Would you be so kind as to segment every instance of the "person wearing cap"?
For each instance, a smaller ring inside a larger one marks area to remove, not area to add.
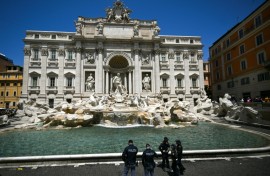
[[[169,158],[169,153],[168,155],[170,148],[169,139],[166,137],[164,137],[164,139],[162,143],[160,144],[159,149],[162,155],[162,168],[164,171],[165,167],[165,163],[166,165],[166,166],[169,170],[170,168],[169,161],[168,156]]]
[[[177,159],[177,165],[180,171],[181,176],[185,170],[185,168],[182,164],[181,160],[182,158],[183,148],[180,140],[176,140],[175,143],[176,141],[176,145]]]
[[[130,169],[131,175],[132,176],[136,176],[136,170],[135,172],[136,162],[136,156],[138,152],[138,148],[134,145],[132,140],[129,140],[128,143],[128,145],[124,150],[122,154],[122,159],[124,162],[125,163],[124,166],[123,176],[127,176]]]
[[[158,157],[155,151],[150,148],[152,147],[148,144],[146,144],[146,150],[144,150],[142,157],[142,163],[144,167],[144,176],[154,176],[154,169],[156,165],[154,161],[154,157]]]

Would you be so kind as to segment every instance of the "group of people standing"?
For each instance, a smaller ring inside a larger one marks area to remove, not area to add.
[[[179,175],[179,171],[181,175],[182,175],[185,169],[181,161],[183,148],[180,140],[175,140],[176,143],[171,145],[169,143],[169,139],[165,136],[164,139],[162,143],[160,144],[159,149],[162,155],[162,162],[161,166],[164,171],[166,171],[166,167],[168,172],[173,172],[173,175]],[[135,168],[137,167],[136,157],[138,150],[138,148],[134,145],[132,140],[128,140],[128,145],[124,150],[122,154],[122,158],[125,164],[124,167],[123,176],[127,176],[129,171],[131,172],[131,176],[135,176],[136,174]],[[157,153],[151,148],[150,144],[146,144],[146,148],[143,152],[142,157],[142,164],[144,168],[144,175],[147,176],[154,176],[154,170],[156,166],[156,164],[154,160],[155,157],[158,157]],[[171,156],[172,164],[170,167],[169,160],[169,156]]]

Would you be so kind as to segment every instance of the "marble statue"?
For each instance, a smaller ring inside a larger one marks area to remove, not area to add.
[[[97,30],[99,35],[102,35],[103,33],[103,27],[104,27],[103,23],[99,23],[97,26]]]
[[[142,81],[144,89],[144,90],[149,91],[151,87],[150,84],[151,79],[148,75],[147,73]]]
[[[159,26],[156,25],[154,29],[154,36],[158,36],[160,31],[160,30]]]
[[[95,80],[93,76],[92,77],[92,73],[91,72],[87,79],[85,83],[86,87],[86,91],[94,91],[95,85],[94,87],[95,83]]]
[[[126,89],[124,85],[122,83],[121,76],[120,78],[120,73],[117,73],[117,75],[113,77],[112,81],[113,85],[112,89],[113,93],[117,93],[124,94],[126,93]]]

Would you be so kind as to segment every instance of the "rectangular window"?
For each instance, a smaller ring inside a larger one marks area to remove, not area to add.
[[[270,72],[266,72],[264,73],[258,74],[258,81],[260,82],[261,81],[270,80]]]
[[[260,35],[256,36],[256,44],[257,46],[263,43],[263,37],[261,33]]]
[[[39,55],[39,50],[38,49],[34,49],[34,59],[38,59]]]
[[[194,62],[192,63],[196,62],[195,54],[193,53],[190,54],[191,58],[191,62]]]
[[[1,92],[1,96],[4,96],[4,92],[2,90]]]
[[[162,54],[161,57],[161,61],[166,61],[166,57],[165,54]]]
[[[246,60],[242,60],[241,63],[241,69],[244,70],[246,69]]]
[[[6,91],[6,96],[9,96],[9,91]]]
[[[72,78],[67,78],[67,87],[72,87]]]
[[[13,106],[16,106],[16,102],[13,102]]]
[[[233,67],[229,66],[227,68],[228,75],[231,75],[232,73],[232,68]]]
[[[260,15],[256,17],[255,20],[255,26],[256,28],[260,26],[262,24],[262,20]]]
[[[13,93],[13,96],[17,96],[17,92],[15,90]]]
[[[176,56],[176,61],[179,61],[177,62],[181,61],[181,58],[179,53],[177,53]]]
[[[216,74],[216,79],[219,80],[220,79],[220,75],[218,71]]]
[[[49,83],[50,87],[55,87],[55,77],[50,77],[50,85]]]
[[[192,87],[197,87],[197,79],[196,78],[192,78]]]
[[[215,66],[218,67],[218,60],[215,61]]]
[[[176,43],[179,43],[179,39],[176,39]]]
[[[32,77],[32,86],[36,87],[37,85],[38,78],[36,77]]]
[[[182,79],[179,79],[178,77],[177,82],[177,87],[182,87]]]
[[[35,34],[34,37],[36,39],[38,39],[39,38],[39,34]]]
[[[6,83],[1,83],[1,87],[2,85],[4,88],[5,84]]]
[[[227,39],[226,42],[226,47],[229,47],[230,43],[230,39]]]
[[[239,39],[243,38],[244,34],[244,33],[243,29],[239,30],[238,33]]]
[[[167,79],[163,78],[162,77],[162,81],[163,85],[162,83],[163,87],[167,87]]]
[[[246,78],[242,78],[241,81],[241,85],[244,85],[249,84],[249,77],[244,77]]]
[[[245,49],[244,45],[241,45],[239,48],[240,55],[241,53],[242,55],[245,51]]]
[[[52,35],[52,37],[51,35],[52,39],[56,39],[56,35]]]
[[[231,53],[227,53],[226,56],[227,61],[231,60]]]
[[[68,59],[71,60],[73,59],[72,55],[72,51],[68,51]]]
[[[259,64],[261,65],[265,63],[265,53],[263,52],[261,52],[257,54],[257,59]]]
[[[51,59],[56,59],[56,50],[51,50]]]

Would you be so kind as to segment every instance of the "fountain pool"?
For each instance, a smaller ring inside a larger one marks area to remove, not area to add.
[[[0,133],[0,157],[27,156],[56,155],[84,154],[105,153],[121,153],[129,139],[133,139],[135,144],[139,149],[139,151],[144,151],[146,142],[147,143],[151,144],[156,151],[164,136],[168,137],[171,143],[177,139],[181,140],[185,150],[199,150],[222,149],[227,149],[254,148],[263,147],[269,145],[269,140],[262,136],[238,129],[206,122],[200,122],[198,126],[193,126],[175,129],[169,128],[156,128],[143,126],[130,128],[107,128],[98,126],[92,127],[65,129],[58,130],[56,129],[49,129],[40,131],[32,130],[18,130]]]

